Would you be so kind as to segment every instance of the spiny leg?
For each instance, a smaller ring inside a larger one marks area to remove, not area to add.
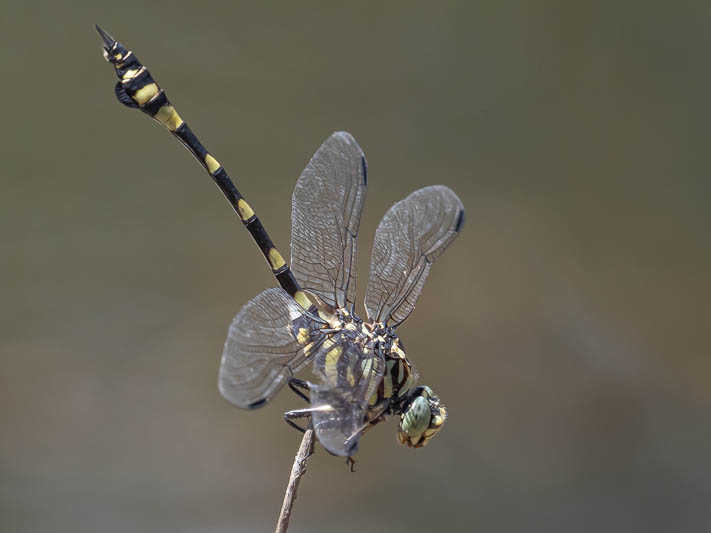
[[[375,417],[365,421],[362,425],[347,438],[345,442],[347,444],[355,439],[358,439],[364,435],[368,431],[373,427],[379,423],[385,420],[385,414],[388,407],[386,403],[385,408]]]
[[[289,294],[305,309],[309,309],[312,304],[301,288],[283,257],[276,248],[262,224],[236,187],[224,168],[206,149],[179,115],[150,73],[132,52],[128,50],[97,25],[96,27],[104,43],[104,57],[112,65],[119,80],[115,88],[116,98],[126,106],[139,109],[163,126],[186,147],[208,173],[227,199],[262,252],[279,284]]]
[[[313,408],[305,408],[301,409],[296,409],[288,411],[284,413],[284,421],[292,427],[302,433],[304,433],[311,424],[311,415],[314,410]],[[295,422],[301,419],[309,419],[307,424],[304,428]]]
[[[310,404],[310,399],[307,393],[311,390],[307,381],[296,378],[291,378],[288,382],[289,388],[298,396]]]
[[[361,437],[368,431],[377,424],[385,420],[385,409],[375,418],[367,421],[356,431],[350,436],[345,441],[348,446],[348,442]],[[346,464],[350,467],[350,472],[355,472],[355,465],[357,461],[352,456],[348,456],[346,460]]]

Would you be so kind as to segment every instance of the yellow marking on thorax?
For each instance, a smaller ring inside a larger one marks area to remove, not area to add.
[[[254,212],[249,204],[241,197],[238,201],[237,206],[239,214],[242,220],[245,221],[249,219],[254,216]]]
[[[304,328],[299,328],[298,331],[297,338],[297,342],[302,345],[307,343],[309,339],[309,333],[308,329]]]
[[[305,309],[308,309],[311,305],[311,303],[306,294],[302,291],[297,291],[294,296],[294,298],[299,305]]]
[[[370,358],[367,363],[362,363],[363,375],[368,382],[368,389],[366,397],[371,397],[375,395],[377,401],[377,393],[379,382],[372,378],[374,377],[374,373],[378,373],[381,369],[382,363],[380,359]],[[368,353],[368,349],[364,349],[364,354]]]
[[[408,391],[412,388],[415,379],[414,374],[410,371],[406,380],[404,384],[400,388],[398,392],[398,398],[406,395]]]
[[[308,357],[311,353],[313,349],[314,343],[310,343],[303,346],[303,353],[305,357]]]
[[[159,93],[159,89],[156,83],[151,83],[136,91],[132,98],[140,105],[143,105]]]
[[[327,322],[331,328],[340,328],[344,325],[342,323],[336,315],[330,313],[324,309],[320,308],[317,311],[319,317]]]
[[[208,153],[205,157],[205,162],[207,166],[209,173],[212,174],[217,171],[220,167],[221,166],[219,162],[212,156]]]
[[[323,343],[323,348],[327,350],[328,349],[332,346],[333,346],[335,342],[333,338],[327,338]]]
[[[174,131],[183,124],[183,121],[179,115],[178,115],[173,106],[166,104],[159,109],[155,116],[158,121],[171,131]]]
[[[281,255],[276,248],[271,248],[268,253],[269,258],[269,262],[273,270],[277,270],[285,265],[285,261]]]
[[[348,383],[352,386],[355,386],[355,379],[351,366],[348,366],[347,371],[347,379]]]
[[[393,367],[395,363],[395,360],[391,360],[386,363],[386,369],[385,373],[383,377],[383,398],[391,398],[393,390],[393,385],[391,373]]]
[[[337,381],[337,369],[338,361],[342,353],[342,347],[339,345],[337,345],[326,354],[324,364],[324,373],[328,381],[335,384]]]
[[[407,357],[406,356],[405,352],[401,349],[397,340],[394,341],[391,347],[391,353],[395,353],[400,359],[404,359]]]

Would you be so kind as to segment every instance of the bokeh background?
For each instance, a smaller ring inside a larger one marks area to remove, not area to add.
[[[113,99],[114,74],[102,57],[95,21],[136,52],[207,146],[229,170],[281,249],[288,253],[291,191],[300,172],[319,144],[335,129],[354,133],[370,160],[369,192],[361,230],[360,285],[362,300],[374,231],[386,208],[416,188],[441,182],[458,191],[468,212],[464,232],[433,269],[416,311],[400,330],[411,358],[448,405],[451,420],[428,449],[408,450],[396,443],[394,422],[378,427],[363,440],[356,474],[340,460],[318,450],[302,483],[290,531],[701,532],[711,529],[711,369],[709,343],[709,229],[711,9],[704,2],[350,2],[34,2],[8,1],[1,6],[2,126],[0,137],[0,530],[11,532],[243,532],[272,531],[299,438],[282,420],[282,412],[300,402],[286,391],[258,413],[234,409],[217,394],[216,377],[224,336],[231,318],[249,299],[274,282],[256,247],[200,167],[163,129]]]

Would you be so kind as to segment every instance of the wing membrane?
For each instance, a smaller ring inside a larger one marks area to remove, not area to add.
[[[377,229],[371,260],[370,274],[365,302],[369,319],[380,322],[393,321],[390,325],[394,327],[401,323],[413,310],[433,262],[438,258],[455,238],[463,225],[464,217],[463,205],[455,193],[446,186],[436,185],[417,190],[390,208],[383,218]]]
[[[328,451],[336,455],[348,456],[355,453],[363,428],[368,409],[368,401],[376,390],[382,378],[385,365],[382,355],[377,355],[372,352],[364,354],[360,347],[342,336],[333,346],[329,346],[321,351],[314,361],[314,372],[322,377],[322,383],[318,385],[310,384],[312,419],[317,438]]]
[[[234,405],[244,408],[259,407],[271,399],[294,373],[304,367],[327,336],[318,331],[322,324],[320,320],[307,313],[282,288],[271,288],[262,292],[243,307],[230,325],[220,365],[218,384],[222,396]]]
[[[366,194],[367,168],[365,156],[353,137],[345,132],[335,132],[323,143],[305,168],[296,185],[292,199],[292,253],[291,268],[296,278],[304,288],[315,294],[332,307],[346,307],[346,302],[353,304],[355,296],[357,255],[356,243],[362,209]]]

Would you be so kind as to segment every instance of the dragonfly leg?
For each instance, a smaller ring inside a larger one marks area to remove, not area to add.
[[[292,427],[302,433],[304,433],[311,423],[311,414],[314,410],[311,408],[305,408],[301,409],[297,409],[288,411],[284,413],[284,420]],[[304,428],[295,421],[302,419],[308,419],[308,422]]]
[[[355,468],[356,460],[352,457],[354,456],[348,456],[346,460],[346,465],[350,467],[350,471],[353,472],[355,472]]]
[[[350,435],[345,442],[348,443],[358,439],[373,427],[377,424],[385,420],[385,409],[379,415],[374,418],[365,421],[361,427]]]
[[[369,430],[377,424],[385,420],[384,410],[380,415],[372,419],[367,421],[355,432],[347,439],[346,438],[346,443],[355,439],[359,439],[363,435]],[[352,455],[346,458],[346,463],[350,468],[350,472],[355,472],[355,466],[356,462]]]
[[[291,378],[288,382],[289,388],[298,396],[304,400],[308,403],[310,403],[310,399],[308,395],[309,387],[308,382],[297,378]]]

